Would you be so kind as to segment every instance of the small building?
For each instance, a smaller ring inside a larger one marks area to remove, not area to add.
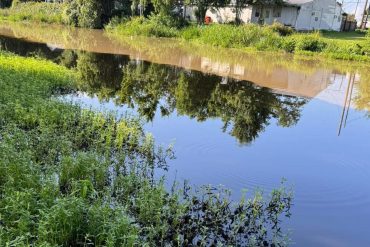
[[[343,10],[342,5],[335,0],[286,0],[284,4],[280,5],[264,5],[263,7],[255,5],[248,5],[243,8],[239,16],[240,21],[244,23],[249,23],[272,24],[276,22],[282,23],[283,25],[290,26],[300,31],[319,30],[328,30],[341,31]],[[206,16],[211,18],[212,22],[219,23],[228,23],[236,21],[236,8],[232,1],[230,5],[224,8],[210,9],[207,11]],[[187,11],[189,20],[190,19],[195,21],[194,8],[190,7]]]
[[[342,4],[334,0],[288,0],[288,4],[289,3],[298,7],[298,15],[295,26],[295,29],[300,30],[328,30],[341,31],[342,21],[344,12],[342,8]]]

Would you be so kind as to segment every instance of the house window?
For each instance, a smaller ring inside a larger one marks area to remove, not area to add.
[[[260,17],[260,13],[259,10],[256,10],[255,15],[255,17]]]
[[[273,12],[273,17],[277,18],[281,17],[281,15],[282,9],[280,8],[276,8],[278,9],[274,9]]]
[[[318,21],[320,19],[317,17],[315,17],[315,21]]]
[[[270,16],[270,11],[268,10],[266,10],[265,14],[265,18],[269,18]]]

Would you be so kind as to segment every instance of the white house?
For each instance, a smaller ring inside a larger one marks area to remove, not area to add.
[[[331,30],[340,31],[341,27],[343,10],[342,5],[335,0],[286,0],[284,5],[269,5],[261,7],[250,5],[244,7],[240,14],[240,20],[244,23],[253,23],[270,24],[277,22],[293,27],[297,30]],[[235,21],[236,17],[236,11],[233,2],[227,7],[216,9],[209,9],[206,14],[214,23],[226,23]],[[195,9],[189,6],[186,11],[188,18],[192,20],[196,19],[194,13]]]
[[[299,10],[298,15],[295,26],[296,30],[329,30],[340,31],[344,12],[342,8],[342,4],[339,3],[335,0],[287,0],[290,4],[298,6]]]

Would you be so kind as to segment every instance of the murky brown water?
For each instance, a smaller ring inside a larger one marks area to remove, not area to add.
[[[319,59],[272,53],[248,53],[229,49],[215,48],[196,45],[191,45],[169,39],[143,38],[118,38],[101,30],[91,30],[61,26],[35,25],[0,23],[0,35],[36,42],[45,43],[51,48],[80,50],[97,53],[117,54],[128,55],[132,59],[143,60],[155,63],[172,65],[184,68],[236,79],[250,81],[261,86],[270,88],[277,92],[297,96],[312,98],[316,97],[334,103],[342,105],[352,76],[357,77],[353,82],[357,85],[360,81],[369,85],[370,77],[368,73],[370,66],[360,63],[345,61],[327,61]],[[355,88],[354,95],[358,95]]]
[[[319,59],[272,53],[248,53],[232,50],[185,44],[177,41],[162,39],[132,38],[120,39],[98,30],[87,30],[56,26],[42,26],[1,23],[0,28],[0,49],[11,51],[23,56],[41,56],[77,70],[81,78],[81,93],[68,97],[94,109],[114,110],[122,114],[129,112],[140,116],[147,120],[145,129],[153,133],[159,142],[168,144],[175,139],[176,160],[171,164],[171,171],[180,179],[187,179],[196,184],[222,184],[232,189],[237,198],[241,189],[260,187],[269,190],[279,185],[281,178],[286,178],[294,187],[295,194],[293,216],[285,226],[292,229],[292,238],[296,246],[370,246],[370,209],[370,160],[368,152],[370,145],[370,83],[370,64],[342,61],[327,61]]]

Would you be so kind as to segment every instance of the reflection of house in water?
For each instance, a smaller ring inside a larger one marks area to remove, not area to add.
[[[275,91],[290,95],[299,96],[310,98],[316,97],[320,93],[327,88],[330,83],[332,72],[324,69],[318,69],[311,73],[307,74],[279,67],[276,67],[268,71],[264,68],[249,68],[239,64],[231,65],[226,63],[214,62],[210,59],[206,58],[201,58],[201,71],[211,73],[226,77],[226,76],[242,80],[245,80],[253,82],[263,87],[267,87],[272,89]]]
[[[356,88],[352,86],[358,81],[360,75],[346,74],[333,74],[330,79],[330,84],[316,96],[316,98],[336,105],[342,106],[346,105],[346,96],[348,97],[347,101],[351,100],[357,96],[357,92]]]

